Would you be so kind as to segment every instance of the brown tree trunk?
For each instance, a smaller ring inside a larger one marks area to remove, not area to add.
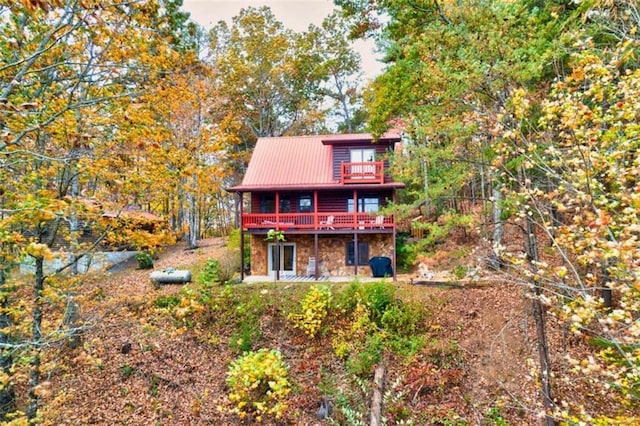
[[[532,301],[533,314],[535,323],[540,369],[539,378],[541,386],[541,396],[546,415],[545,418],[545,424],[549,426],[555,425],[556,423],[551,414],[553,410],[553,401],[551,395],[551,371],[548,344],[548,340],[546,334],[546,310],[541,298],[543,291],[542,285],[537,277],[537,266],[538,257],[537,238],[535,232],[535,224],[531,215],[526,213],[525,217],[524,232],[525,251],[529,265],[531,276],[531,284],[534,294]],[[524,173],[520,177],[521,188],[525,191],[529,190],[525,184]]]

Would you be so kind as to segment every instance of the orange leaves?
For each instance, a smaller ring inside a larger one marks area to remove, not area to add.
[[[53,254],[49,248],[46,244],[36,243],[33,242],[24,248],[24,253],[29,255],[35,258],[43,258],[46,260],[53,260]]]
[[[62,0],[20,0],[23,5],[29,10],[33,12],[39,9],[46,11],[50,11],[49,10],[55,7],[62,7]]]

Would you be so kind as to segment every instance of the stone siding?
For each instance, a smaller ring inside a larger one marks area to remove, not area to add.
[[[319,275],[347,277],[356,275],[370,277],[371,271],[368,265],[357,266],[357,273],[355,265],[346,265],[346,250],[347,242],[353,241],[353,235],[321,235],[318,241],[318,261]],[[307,265],[310,257],[314,256],[314,235],[285,235],[287,243],[296,243],[296,275],[306,275]],[[251,275],[268,275],[267,266],[267,248],[270,241],[265,241],[264,236],[258,235],[251,235]],[[369,257],[385,256],[393,259],[393,234],[360,234],[357,242],[369,242]]]

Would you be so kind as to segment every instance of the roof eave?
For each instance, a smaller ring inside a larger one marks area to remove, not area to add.
[[[261,192],[284,191],[318,190],[337,190],[360,189],[370,190],[377,189],[400,189],[405,187],[405,184],[401,182],[386,182],[382,184],[351,184],[347,185],[339,184],[321,184],[311,185],[307,184],[295,185],[242,185],[226,188],[226,191],[231,192]]]

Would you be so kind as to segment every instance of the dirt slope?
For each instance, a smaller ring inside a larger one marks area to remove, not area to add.
[[[64,350],[50,361],[58,364],[51,378],[51,392],[45,399],[46,406],[42,411],[45,424],[68,425],[88,424],[167,425],[211,425],[241,424],[235,417],[219,410],[228,405],[224,379],[228,362],[234,358],[224,337],[196,332],[172,322],[168,316],[159,314],[148,303],[161,295],[179,291],[182,286],[174,285],[156,289],[148,279],[149,271],[124,268],[85,285],[81,299],[84,317],[93,327],[86,332],[82,347]],[[429,424],[449,424],[458,416],[468,424],[485,424],[488,410],[497,407],[510,424],[531,424],[535,418],[536,392],[525,361],[535,355],[523,290],[506,284],[471,288],[435,288],[410,285],[406,279],[397,286],[402,295],[427,304],[432,312],[430,336],[434,352],[459,354],[460,360],[451,359],[452,366],[434,365],[418,357],[412,365],[389,364],[388,383],[403,377],[411,390],[411,410],[429,412]],[[321,395],[317,387],[324,355],[305,349],[305,343],[291,336],[289,341],[273,321],[265,325],[265,338],[273,338],[289,359],[292,377],[297,377],[299,387],[290,400],[291,414],[283,424],[311,425],[320,424],[315,415]],[[222,239],[203,240],[198,250],[185,250],[183,245],[161,254],[154,269],[204,264],[208,258],[218,258],[225,248]],[[450,351],[447,346],[456,346],[456,351]]]

